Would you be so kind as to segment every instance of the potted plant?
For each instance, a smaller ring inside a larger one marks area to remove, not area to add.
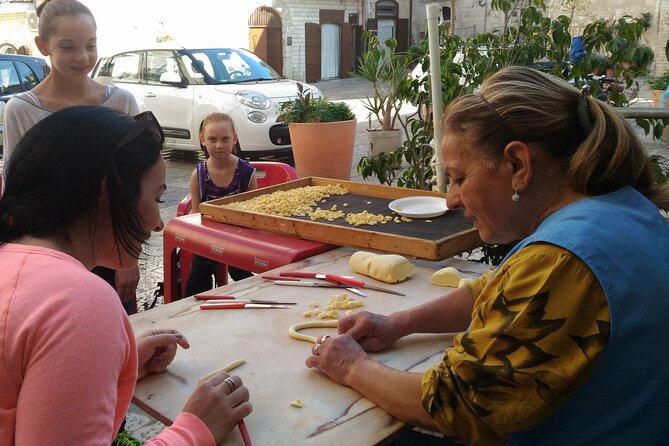
[[[666,92],[669,85],[669,71],[665,71],[662,75],[658,76],[649,76],[646,82],[652,90],[653,94],[653,101],[655,107],[660,107],[661,102],[661,96]],[[665,99],[663,107],[669,107],[669,100]]]
[[[281,113],[278,120],[288,126],[290,135],[296,170],[299,177],[314,176],[349,180],[350,176],[356,127],[355,115],[346,103],[329,101],[324,98],[314,98],[311,91],[304,92],[304,86],[297,82],[298,96],[295,100],[283,103],[281,107]]]
[[[402,145],[402,131],[397,126],[398,122],[406,130],[404,123],[399,113],[402,103],[400,96],[400,90],[402,83],[407,82],[409,59],[407,55],[394,52],[398,41],[392,38],[387,40],[382,44],[374,34],[364,32],[363,37],[367,42],[367,49],[360,57],[357,71],[353,76],[367,80],[372,83],[374,93],[372,97],[367,96],[363,103],[364,107],[369,111],[368,120],[368,133],[370,144],[370,154],[373,156],[383,152],[387,153],[395,150]],[[372,125],[373,121],[378,125]]]

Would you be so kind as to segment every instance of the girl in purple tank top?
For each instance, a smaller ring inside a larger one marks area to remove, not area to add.
[[[192,213],[197,213],[202,202],[207,201],[256,189],[257,185],[254,168],[247,162],[239,158],[232,153],[237,142],[237,136],[232,118],[224,113],[212,113],[203,120],[200,129],[200,143],[206,155],[206,160],[198,164],[191,176],[190,183],[190,191],[192,203]],[[204,292],[212,288],[212,279],[217,267],[217,263],[199,256],[194,256],[186,287],[186,295],[188,296]],[[229,274],[235,281],[252,276],[250,272],[229,266]]]

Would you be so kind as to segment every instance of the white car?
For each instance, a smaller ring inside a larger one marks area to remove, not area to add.
[[[165,132],[167,148],[192,151],[199,151],[199,127],[204,117],[213,112],[226,112],[234,119],[239,141],[238,154],[249,158],[292,149],[287,126],[277,121],[281,103],[297,98],[297,81],[284,79],[265,62],[250,52],[242,49],[224,48],[187,49],[182,47],[160,47],[125,52],[100,59],[90,76],[104,83],[111,81],[116,85],[131,92],[137,100],[140,111],[150,110],[155,114]],[[305,84],[305,88],[311,91],[313,97],[321,97],[321,93],[316,87]]]

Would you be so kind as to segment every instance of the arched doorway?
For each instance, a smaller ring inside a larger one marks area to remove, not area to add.
[[[369,31],[376,32],[377,36],[381,42],[385,42],[388,38],[395,38],[397,41],[397,51],[407,51],[409,40],[409,19],[399,17],[399,3],[395,0],[377,0],[375,3],[375,17],[368,19],[367,26]]]
[[[282,23],[281,18],[278,12],[272,8],[268,7],[258,7],[251,15],[248,22],[249,30],[249,49],[259,57],[264,60],[283,76],[283,59],[282,36]]]

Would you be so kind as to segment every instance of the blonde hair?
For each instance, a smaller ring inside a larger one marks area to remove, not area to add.
[[[662,209],[669,209],[669,185],[656,185],[648,155],[630,124],[608,104],[583,95],[574,87],[559,79],[528,67],[507,67],[494,74],[482,84],[479,93],[462,96],[451,102],[445,112],[442,122],[442,131],[466,135],[472,146],[493,166],[500,158],[507,143],[513,140],[534,144],[561,164],[572,188],[578,192],[590,195],[604,195],[627,185],[632,186]],[[583,112],[579,120],[579,106]]]
[[[226,113],[218,112],[213,112],[206,116],[201,123],[199,128],[199,132],[200,140],[204,140],[204,134],[206,126],[213,123],[224,122],[229,122],[231,126],[233,132],[236,136],[236,130],[234,122],[231,116]],[[204,144],[200,143],[200,146],[204,153],[206,158],[209,158],[209,154]],[[235,152],[239,151],[236,146],[233,150]]]
[[[218,112],[213,112],[206,116],[203,120],[200,126],[199,132],[201,136],[204,134],[205,128],[208,125],[212,123],[223,122],[228,122],[231,124],[233,132],[236,134],[236,130],[234,122],[231,116],[226,113]]]
[[[42,40],[46,41],[53,31],[53,22],[55,18],[62,16],[75,16],[80,14],[84,14],[89,16],[95,20],[89,8],[77,0],[46,0],[36,9],[36,13],[39,19],[38,26],[38,34]]]

